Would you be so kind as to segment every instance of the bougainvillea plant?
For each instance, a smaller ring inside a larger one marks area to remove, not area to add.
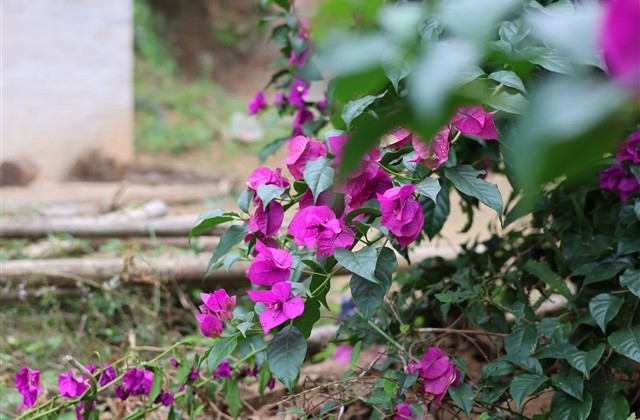
[[[626,419],[640,408],[640,146],[638,36],[640,5],[636,0],[584,1],[459,0],[426,2],[319,2],[317,16],[309,22],[297,16],[288,0],[262,2],[274,9],[271,38],[283,51],[269,84],[250,101],[247,113],[258,114],[271,107],[291,120],[291,135],[270,142],[260,155],[264,158],[284,146],[286,155],[279,168],[257,167],[237,202],[240,212],[215,210],[202,214],[192,232],[194,236],[220,224],[228,226],[209,262],[210,276],[245,261],[248,290],[232,296],[222,289],[203,294],[197,321],[204,336],[213,339],[207,351],[189,363],[173,361],[181,389],[167,389],[155,360],[128,366],[99,387],[92,372],[82,378],[72,372],[61,375],[59,391],[79,407],[79,417],[96,413],[93,403],[98,391],[113,385],[119,397],[148,399],[147,411],[192,401],[193,389],[220,380],[230,415],[239,416],[242,409],[237,377],[257,377],[260,392],[274,386],[274,378],[295,393],[307,353],[307,340],[324,312],[332,308],[327,298],[338,276],[349,275],[350,295],[339,317],[340,360],[348,358],[351,368],[342,385],[361,383],[331,396],[321,408],[289,407],[290,413],[309,417],[340,416],[358,399],[370,407],[370,418],[420,419],[443,411],[455,418]],[[440,235],[453,207],[459,204],[469,221],[459,229],[467,231],[483,205],[497,214],[486,241],[463,243],[452,260],[434,256],[417,262],[412,251]],[[15,382],[27,408],[35,404],[39,390],[39,373],[24,368]],[[362,347],[383,344],[385,353],[365,368],[357,363]],[[324,83],[326,96],[311,98],[313,83]],[[504,178],[512,188],[502,191],[492,182]],[[208,366],[208,379],[198,378],[200,364]]]

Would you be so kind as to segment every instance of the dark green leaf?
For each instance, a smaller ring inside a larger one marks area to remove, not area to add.
[[[347,224],[351,223],[353,219],[357,216],[362,214],[366,214],[376,216],[376,217],[381,215],[381,212],[379,208],[367,207],[362,207],[349,212],[345,219],[345,223]]]
[[[490,80],[491,79],[503,84],[504,85],[518,90],[522,92],[522,93],[526,93],[526,90],[522,81],[519,76],[515,73],[511,71],[504,71],[497,71],[492,73],[488,76]]]
[[[243,190],[237,200],[237,204],[241,211],[248,214],[250,205],[254,196],[254,192],[247,189],[248,190]]]
[[[504,339],[504,344],[507,354],[524,355],[531,355],[535,349],[537,341],[537,332],[535,327],[531,325],[520,325],[510,334]]]
[[[640,270],[633,269],[629,268],[620,276],[620,285],[629,289],[636,297],[640,297]]]
[[[618,392],[616,394],[607,396],[601,406],[598,420],[627,420],[634,417],[629,417],[630,410],[629,403],[623,393]]]
[[[552,385],[581,401],[583,401],[583,397],[584,379],[582,374],[574,369],[571,369],[568,374],[557,374],[551,377]]]
[[[606,333],[606,327],[609,322],[614,319],[624,302],[624,299],[607,293],[603,293],[592,298],[589,303],[589,310],[592,317],[603,332]]]
[[[230,411],[233,416],[237,418],[242,410],[243,407],[240,395],[239,386],[238,381],[230,378],[226,379],[223,388],[224,392],[225,400]]]
[[[191,229],[189,236],[189,240],[194,236],[204,232],[209,229],[222,223],[228,222],[234,220],[239,220],[240,218],[239,214],[225,212],[221,209],[216,209],[200,214],[198,217],[197,222],[196,220],[197,225]]]
[[[530,372],[535,374],[542,375],[543,373],[542,365],[540,363],[535,357],[527,356],[522,354],[512,353],[504,356],[502,360],[505,360],[518,366]]]
[[[563,356],[571,366],[585,375],[588,376],[590,370],[587,364],[587,352],[578,349],[574,346],[567,346],[566,350]]]
[[[577,268],[572,274],[572,276],[576,276],[581,275],[586,276],[582,285],[587,285],[593,283],[611,279],[629,265],[625,262],[615,261],[611,261],[607,262],[597,262],[587,263]]]
[[[437,205],[437,197],[441,189],[440,184],[437,179],[430,177],[425,179],[419,183],[415,185],[416,193],[429,198]]]
[[[486,404],[490,404],[494,402],[504,395],[506,391],[509,387],[509,383],[499,383],[494,385],[484,387],[482,394],[481,401]]]
[[[514,370],[514,368],[511,364],[502,359],[495,361],[487,364],[482,367],[482,377],[491,377],[493,376],[498,377],[511,374]]]
[[[640,223],[636,223],[626,228],[619,240],[617,250],[617,254],[620,256],[625,255],[636,252],[640,252]]]
[[[496,211],[501,221],[502,219],[503,203],[501,195],[497,186],[481,179],[476,178],[484,172],[477,171],[472,167],[468,165],[461,165],[451,168],[444,167],[444,175],[452,182],[456,189],[463,193],[476,198],[492,209]]]
[[[593,399],[590,393],[584,393],[582,402],[562,392],[558,392],[554,395],[550,417],[551,420],[568,420],[587,419],[591,411]]]
[[[330,289],[330,283],[326,281],[326,275],[313,275],[310,285],[310,288],[312,292],[312,297],[318,300],[325,308],[330,309],[326,300],[326,296]]]
[[[315,324],[320,318],[320,302],[316,299],[311,298],[306,300],[303,314],[293,320],[293,325],[298,328],[305,338],[309,337],[312,329]]]
[[[375,276],[376,262],[378,257],[378,253],[375,247],[371,246],[367,246],[355,252],[342,248],[335,249],[334,256],[339,263],[351,272],[359,276],[374,283],[381,283]]]
[[[315,202],[320,194],[331,187],[333,185],[335,172],[333,167],[331,167],[331,159],[320,157],[315,160],[307,163],[303,173],[303,177],[309,188],[312,191]]]
[[[463,383],[456,387],[450,387],[448,391],[449,395],[457,406],[464,411],[467,416],[469,416],[474,404],[475,393],[473,391],[470,385],[466,383]]]
[[[351,278],[350,283],[351,293],[358,308],[362,313],[363,316],[367,321],[370,317],[381,304],[385,295],[388,291],[387,287],[381,283],[374,283],[355,274]]]
[[[233,225],[221,237],[219,242],[215,249],[209,262],[209,267],[213,266],[222,257],[230,251],[235,246],[241,242],[245,238],[247,229],[246,225]]]
[[[510,393],[519,410],[522,406],[522,404],[528,396],[534,393],[540,387],[547,382],[548,378],[544,375],[524,374],[514,376],[509,387]]]
[[[297,381],[301,365],[306,355],[307,349],[307,343],[301,332],[296,328],[292,326],[287,326],[278,332],[268,345],[266,351],[269,368],[275,377],[289,390],[293,390]]]
[[[450,195],[448,185],[444,183],[443,187],[436,197],[436,201],[434,204],[431,200],[419,199],[422,205],[424,216],[424,225],[423,230],[430,239],[432,239],[440,232],[450,213]]]
[[[153,371],[153,380],[151,388],[149,394],[149,400],[153,402],[160,395],[162,388],[163,373],[161,369],[157,367],[147,368],[147,370]]]
[[[209,354],[207,358],[207,364],[210,372],[214,371],[222,360],[226,358],[233,352],[237,345],[238,341],[236,335],[231,337],[221,338],[211,347]]]
[[[258,196],[262,202],[263,209],[266,209],[267,205],[273,200],[281,197],[285,190],[285,188],[279,187],[276,185],[269,184],[265,184],[259,186],[256,191]]]
[[[342,117],[346,125],[347,129],[351,129],[351,123],[365,111],[367,107],[375,102],[375,100],[384,97],[386,93],[386,91],[381,94],[376,96],[372,95],[368,95],[362,98],[350,101],[345,105],[342,111]]]
[[[283,138],[280,138],[273,141],[264,146],[259,152],[259,158],[262,163],[270,156],[274,154],[281,148],[285,141],[289,138],[287,137]]]
[[[573,296],[566,283],[562,278],[545,265],[535,260],[528,260],[523,266],[522,268],[549,286],[553,292],[562,294],[568,301],[572,300]]]
[[[622,329],[611,334],[608,338],[609,344],[620,354],[630,359],[640,363],[640,325],[635,325],[637,326]]]

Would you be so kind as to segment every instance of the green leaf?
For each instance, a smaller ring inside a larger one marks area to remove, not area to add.
[[[624,420],[634,418],[634,417],[629,416],[630,410],[629,403],[626,397],[622,393],[618,392],[613,395],[610,395],[605,398],[600,408],[598,420]]]
[[[611,334],[608,338],[609,344],[620,354],[630,359],[640,363],[640,325],[635,326],[622,329]]]
[[[350,358],[350,366],[352,370],[356,368],[356,365],[360,357],[362,345],[362,341],[358,341],[353,347],[352,352]]]
[[[514,370],[514,367],[509,363],[502,359],[500,359],[487,364],[482,367],[482,377],[498,377],[511,374]]]
[[[521,408],[523,403],[526,398],[547,382],[548,378],[544,375],[524,374],[514,376],[509,387],[510,393],[519,410]]]
[[[553,292],[559,293],[569,301],[572,301],[573,296],[566,283],[562,278],[545,265],[535,260],[528,260],[523,266],[522,268],[549,286]]]
[[[207,363],[209,371],[212,372],[215,370],[221,361],[229,356],[234,350],[238,344],[238,340],[236,336],[228,337],[220,338],[211,348],[209,354],[207,358]]]
[[[391,46],[382,53],[381,60],[381,66],[385,74],[392,84],[396,92],[399,92],[399,82],[407,76],[409,75],[414,66],[406,57],[404,50],[396,46]]]
[[[535,374],[542,375],[543,373],[542,365],[540,363],[537,358],[516,353],[512,353],[505,356],[501,359],[507,361],[520,367],[530,372]]]
[[[505,337],[504,342],[505,350],[507,354],[524,355],[531,355],[535,349],[537,341],[537,332],[535,327],[531,325],[519,325],[512,333]]]
[[[223,391],[228,408],[232,415],[237,418],[241,412],[243,407],[240,395],[239,384],[237,380],[229,378],[224,381]]]
[[[441,190],[440,184],[437,179],[429,177],[417,184],[415,186],[416,193],[429,198],[436,204],[438,195]]]
[[[428,237],[432,239],[440,232],[450,213],[450,194],[446,180],[443,185],[443,180],[440,180],[442,187],[441,191],[437,195],[435,203],[430,200],[419,198],[422,205],[424,217],[424,225],[423,230]]]
[[[522,81],[519,76],[515,73],[511,71],[504,71],[497,71],[492,73],[488,76],[490,80],[491,79],[503,84],[504,85],[518,90],[522,92],[522,93],[526,93],[526,90]]]
[[[230,251],[233,247],[242,242],[246,235],[247,227],[244,225],[233,225],[222,235],[218,244],[216,247],[208,264],[210,269],[222,257]]]
[[[563,74],[573,74],[575,71],[574,67],[566,56],[555,49],[550,49],[546,47],[528,47],[520,50],[520,54],[532,63],[540,66],[550,71]]]
[[[571,369],[568,374],[557,374],[551,377],[552,385],[575,398],[583,402],[584,379],[582,374],[574,369]]]
[[[392,275],[397,268],[397,259],[395,253],[387,247],[380,249],[380,254],[377,260],[374,275],[380,282],[374,283],[356,274],[353,275],[350,282],[351,293],[356,304],[365,319],[369,318],[381,304],[392,283]]]
[[[229,272],[233,264],[243,257],[239,254],[234,252],[226,255],[223,261],[223,265],[225,269],[226,272]]]
[[[351,272],[361,277],[374,283],[381,283],[375,276],[375,272],[378,253],[375,247],[371,246],[367,246],[355,252],[342,248],[335,249],[334,256],[341,265]]]
[[[591,411],[593,400],[592,396],[588,393],[584,394],[582,402],[562,392],[556,392],[553,399],[550,417],[551,420],[568,420],[587,419]]]
[[[570,275],[575,276],[581,275],[585,277],[583,285],[585,285],[611,279],[628,266],[628,263],[619,261],[610,261],[606,262],[595,262],[583,264]]]
[[[247,189],[242,191],[237,200],[237,204],[239,209],[245,213],[249,214],[249,208],[251,203],[254,196],[254,192],[250,190]]]
[[[153,371],[154,377],[153,375],[153,380],[151,388],[149,392],[149,400],[153,402],[156,398],[160,395],[162,387],[163,374],[162,369],[154,366],[146,369]]]
[[[572,367],[584,374],[588,376],[590,369],[587,365],[587,352],[578,349],[574,346],[567,346],[563,356]]]
[[[290,391],[295,387],[300,370],[300,367],[306,355],[307,349],[307,343],[301,332],[295,327],[288,325],[276,334],[275,336],[267,346],[267,360],[269,368],[275,377]]]
[[[463,383],[456,387],[450,387],[448,391],[449,395],[457,406],[463,410],[468,417],[474,405],[475,394],[470,385],[466,383]]]
[[[283,138],[279,138],[271,142],[266,145],[260,150],[258,154],[260,162],[264,163],[268,157],[274,154],[281,148],[284,143],[289,137],[285,137]]]
[[[320,157],[315,160],[307,163],[303,173],[303,178],[313,193],[314,201],[315,202],[320,194],[331,187],[334,182],[335,169],[331,165],[331,159],[324,157]]]
[[[617,248],[617,255],[621,256],[640,251],[640,223],[635,223],[630,226],[626,228],[619,240]]]
[[[259,186],[256,191],[257,195],[262,202],[263,209],[266,209],[267,205],[273,200],[281,197],[285,190],[285,188],[280,187],[276,185],[265,184]]]
[[[375,102],[375,100],[383,97],[386,95],[386,91],[381,94],[376,96],[372,95],[367,95],[362,98],[350,101],[345,105],[342,111],[342,117],[348,129],[352,128],[351,127],[351,123],[365,111],[367,107]]]
[[[510,93],[502,91],[489,97],[485,102],[488,105],[498,110],[513,114],[525,115],[526,110],[528,103],[527,99],[519,93]]]
[[[312,329],[315,324],[320,318],[320,302],[316,299],[311,298],[306,300],[303,314],[293,320],[293,325],[298,328],[305,338],[309,338]]]
[[[627,288],[633,294],[637,297],[640,297],[640,270],[633,269],[629,268],[620,276],[620,285]]]
[[[481,179],[476,178],[484,172],[477,171],[472,167],[468,165],[461,165],[451,168],[444,167],[444,176],[449,179],[458,190],[463,193],[476,198],[492,209],[496,211],[501,221],[502,220],[503,202],[500,192],[497,186]]]
[[[214,210],[208,211],[199,215],[196,221],[197,225],[191,229],[189,236],[189,241],[194,236],[198,235],[213,227],[223,223],[228,222],[234,220],[239,220],[240,218],[239,214],[225,212],[221,209],[216,209]]]
[[[614,319],[624,302],[624,299],[607,293],[603,293],[592,298],[589,303],[589,310],[592,317],[603,332],[606,333],[606,327],[609,322]]]

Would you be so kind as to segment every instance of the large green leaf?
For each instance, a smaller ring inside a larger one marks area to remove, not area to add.
[[[213,265],[217,263],[219,259],[229,252],[232,248],[241,242],[245,238],[247,229],[246,225],[234,225],[229,228],[221,237],[219,242],[214,251],[208,264],[209,266],[209,271]]]
[[[293,320],[293,325],[298,328],[305,338],[309,337],[312,329],[315,324],[320,318],[320,303],[318,299],[310,298],[305,301],[304,310],[303,314],[299,316]]]
[[[424,225],[423,230],[430,239],[432,239],[440,232],[450,213],[450,194],[447,183],[443,184],[443,180],[440,180],[442,187],[436,198],[435,202],[421,198],[420,201],[422,205],[424,216]]]
[[[220,224],[234,220],[239,220],[240,216],[236,213],[225,212],[221,209],[217,209],[208,211],[199,215],[196,221],[197,224],[191,230],[189,234],[189,241],[194,236],[204,232],[209,229]]]
[[[472,167],[468,165],[461,165],[451,168],[444,167],[444,176],[452,182],[456,189],[463,193],[476,198],[489,207],[497,212],[498,216],[502,221],[503,201],[500,192],[497,186],[479,178],[476,178],[484,172],[477,171]]]
[[[589,301],[589,310],[592,317],[603,332],[606,333],[606,326],[610,321],[614,319],[625,300],[611,294],[604,293],[596,296]]]
[[[628,266],[628,262],[618,261],[606,261],[604,262],[591,262],[582,265],[572,272],[572,276],[581,275],[585,277],[583,285],[585,285],[611,279]]]
[[[257,195],[261,199],[262,203],[263,209],[266,209],[267,205],[273,200],[281,197],[285,190],[285,188],[280,187],[276,185],[269,184],[265,184],[259,186],[256,191]]]
[[[415,65],[410,61],[409,61],[404,50],[395,46],[387,48],[382,54],[381,59],[381,66],[385,74],[392,84],[397,93],[399,90],[399,82],[407,76],[408,76]]]
[[[549,380],[545,375],[526,374],[514,376],[509,387],[510,393],[519,410],[522,406],[522,404],[528,396],[534,393],[539,388]]]
[[[533,260],[529,260],[523,265],[523,269],[548,285],[552,291],[562,294],[567,300],[571,301],[573,297],[565,281],[548,267],[540,262]]]
[[[356,304],[365,319],[369,318],[381,304],[392,283],[392,274],[397,268],[397,259],[395,253],[390,249],[385,247],[380,250],[380,254],[376,263],[375,276],[380,282],[374,283],[356,274],[353,275],[350,282],[351,293]]]
[[[640,270],[632,269],[627,269],[620,277],[620,285],[629,289],[636,297],[640,297]]]
[[[361,98],[350,101],[343,107],[342,113],[342,117],[346,125],[347,129],[350,129],[353,121],[358,117],[366,110],[369,105],[373,104],[376,100],[385,96],[386,91],[379,95],[368,95]]]
[[[448,390],[449,395],[457,406],[464,411],[467,416],[469,416],[474,404],[475,393],[469,384],[463,383],[456,387],[450,387]]]
[[[375,272],[378,253],[375,247],[371,246],[367,246],[355,252],[342,248],[335,249],[334,256],[341,265],[351,272],[365,279],[374,283],[381,283],[375,276]]]
[[[514,94],[502,91],[486,99],[486,104],[498,110],[513,114],[524,115],[527,107],[528,102],[526,98],[519,93],[514,93]]]
[[[503,84],[504,85],[518,90],[523,93],[527,93],[525,87],[522,81],[518,75],[511,71],[502,70],[504,71],[497,71],[492,73],[488,76],[490,80],[491,79]]]
[[[239,384],[237,380],[230,378],[225,380],[223,387],[223,391],[228,408],[232,415],[237,418],[242,410],[243,407],[242,402],[240,395]]]
[[[565,392],[578,400],[583,401],[584,379],[582,374],[574,369],[572,369],[566,374],[561,374],[559,373],[551,377],[552,385]]]
[[[415,189],[416,193],[429,198],[437,205],[437,196],[441,190],[441,186],[438,180],[434,178],[428,177],[419,183],[415,185]]]
[[[640,251],[640,223],[635,223],[626,228],[619,240],[617,248],[617,255],[621,256]]]
[[[333,185],[335,172],[333,167],[331,165],[331,159],[320,157],[315,160],[307,163],[302,176],[312,192],[315,202],[320,194],[328,189]]]
[[[300,367],[306,355],[307,349],[307,343],[301,332],[296,328],[289,325],[277,333],[267,346],[267,360],[269,368],[273,374],[288,390],[292,390],[295,386],[300,371]]]
[[[609,344],[620,354],[639,363],[640,363],[640,325],[635,325],[637,326],[622,329],[611,334],[608,338]]]
[[[634,417],[629,417],[630,410],[629,403],[626,397],[622,393],[618,392],[612,395],[607,396],[601,406],[598,418],[598,420],[626,420]]]
[[[237,345],[238,341],[236,335],[231,337],[221,338],[210,348],[209,354],[207,358],[207,364],[210,372],[213,372],[218,366],[221,361],[229,356],[233,352]]]
[[[512,333],[505,337],[504,342],[505,349],[507,354],[526,355],[532,354],[535,349],[537,341],[537,333],[536,328],[532,325],[519,325]]]
[[[583,394],[583,400],[581,401],[562,392],[557,392],[554,397],[551,410],[550,417],[551,420],[586,420],[590,414],[593,402],[593,398],[590,393]]]

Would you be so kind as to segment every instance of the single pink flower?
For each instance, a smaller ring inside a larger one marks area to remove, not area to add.
[[[636,177],[626,168],[620,164],[616,164],[604,170],[600,174],[600,181],[599,185],[601,189],[606,189],[619,194],[621,199],[625,201],[630,197],[640,191],[640,183]]]
[[[497,131],[492,117],[493,113],[485,111],[483,107],[479,105],[474,105],[472,106],[463,106],[458,109],[451,122],[459,131],[466,135],[470,135],[488,140],[497,140]]]
[[[77,378],[71,369],[65,373],[58,376],[58,389],[61,396],[70,398],[74,398],[82,395],[87,390],[87,386],[82,378]]]
[[[346,364],[350,362],[351,357],[353,350],[353,346],[347,344],[343,344],[337,346],[334,352],[333,357],[333,361],[338,364]]]
[[[305,103],[304,99],[307,94],[309,90],[310,84],[309,82],[299,77],[295,77],[290,88],[289,93],[287,97],[288,102],[294,106],[300,108],[304,107]]]
[[[201,312],[206,313],[212,313],[219,317],[223,321],[228,321],[233,319],[233,311],[236,305],[236,296],[229,296],[225,289],[216,289],[212,294],[205,293],[201,293],[201,297],[205,305],[200,305]]]
[[[276,201],[271,201],[264,209],[260,201],[252,217],[249,221],[249,226],[248,233],[255,233],[259,232],[262,236],[268,237],[276,235],[281,226],[284,219],[284,210],[281,204]]]
[[[626,161],[636,164],[640,163],[640,130],[636,130],[620,145],[616,154],[616,158],[619,163]]]
[[[415,190],[415,186],[410,184],[399,187],[395,187],[388,190],[382,194],[377,194],[377,197],[380,202],[382,215],[381,220],[381,225],[387,227],[391,233],[395,235],[397,241],[402,247],[406,247],[411,243],[417,239],[421,232],[424,224],[424,218],[421,204],[411,196]]]
[[[276,283],[286,281],[290,278],[291,268],[293,261],[291,254],[285,250],[268,247],[258,240],[255,247],[258,253],[249,266],[246,273],[250,281],[256,285],[271,286]]]
[[[636,0],[610,0],[603,2],[605,14],[600,40],[600,45],[603,49],[604,57],[609,73],[620,85],[640,93],[640,2]]]
[[[125,399],[130,395],[138,396],[141,395],[149,395],[152,385],[154,376],[154,372],[141,368],[133,367],[123,375],[121,387],[121,394],[126,398],[122,398],[120,394],[121,399]]]
[[[248,105],[248,114],[253,115],[258,113],[262,110],[266,109],[268,105],[267,104],[264,95],[263,91],[259,91],[251,100]]]
[[[247,184],[248,188],[253,191],[257,191],[258,187],[265,185],[274,185],[284,189],[290,186],[289,181],[281,175],[281,169],[278,168],[274,171],[266,167],[259,167],[252,172],[248,179]]]
[[[412,362],[407,367],[407,373],[411,374],[417,370],[419,374],[419,378],[423,379],[425,393],[433,396],[435,404],[439,405],[450,386],[457,386],[460,379],[460,375],[454,363],[444,353],[440,348],[434,347],[430,347],[421,359],[420,363]]]
[[[359,178],[349,179],[344,190],[345,194],[345,200],[347,211],[358,209],[368,200],[377,198],[377,194],[382,194],[393,187],[392,180],[388,173],[376,164],[372,164],[367,171],[363,172]]]
[[[223,331],[223,324],[221,320],[216,316],[212,314],[208,313],[202,313],[195,315],[195,317],[200,326],[201,333],[206,337],[213,338],[221,336]]]
[[[327,146],[324,142],[304,136],[297,136],[292,138],[289,144],[289,153],[286,159],[283,161],[287,166],[290,172],[296,180],[302,180],[304,170],[308,162],[316,160],[317,158],[327,156],[328,150]]]
[[[417,155],[412,161],[418,161],[423,160],[426,166],[432,170],[435,170],[448,160],[449,149],[450,147],[449,139],[451,130],[449,126],[446,126],[438,132],[428,144],[423,141],[420,137],[415,134],[412,137],[412,143]]]
[[[214,370],[213,374],[213,378],[226,378],[230,377],[232,373],[232,369],[230,363],[225,359],[224,358]]]
[[[174,394],[170,391],[163,389],[161,389],[161,391],[154,401],[155,404],[161,403],[162,405],[166,407],[170,407],[173,403],[174,399]]]
[[[291,319],[298,317],[304,312],[304,302],[301,296],[291,296],[291,283],[287,282],[274,283],[270,291],[264,291],[248,290],[247,293],[252,301],[262,303],[266,306],[266,309],[260,313],[259,317],[264,333],[268,333],[272,329]]]
[[[23,400],[17,410],[21,410],[26,407],[31,408],[36,404],[38,393],[43,391],[39,384],[40,380],[40,371],[30,369],[24,365],[15,375],[15,387],[22,396]]]
[[[353,244],[354,239],[354,235],[352,231],[346,227],[341,219],[337,219],[335,214],[328,206],[310,206],[299,210],[293,218],[288,227],[289,232],[293,237],[296,244],[312,249],[317,245],[318,247],[317,252],[318,256],[328,255],[332,255],[335,248],[342,247],[347,247]]]

